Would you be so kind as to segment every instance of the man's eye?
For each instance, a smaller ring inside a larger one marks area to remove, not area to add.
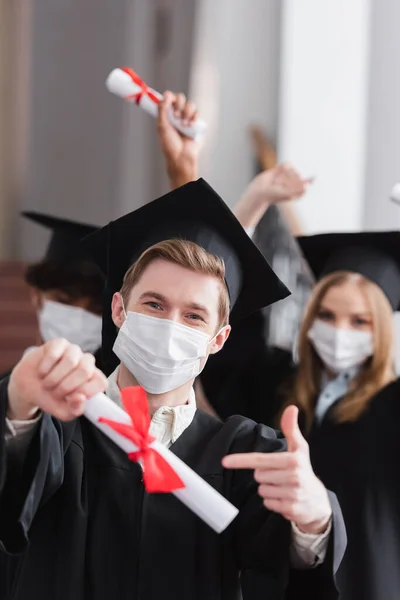
[[[192,320],[199,320],[204,321],[204,320],[200,315],[196,314],[190,314],[186,316],[188,317],[188,318]]]
[[[156,302],[147,302],[146,305],[157,310],[161,310],[162,309],[161,305]]]

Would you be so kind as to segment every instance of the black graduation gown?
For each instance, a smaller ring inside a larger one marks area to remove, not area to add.
[[[337,424],[332,417],[332,406],[320,425],[314,425],[309,438],[311,460],[315,471],[327,487],[336,493],[342,509],[347,529],[348,543],[346,554],[338,573],[338,580],[341,591],[341,600],[398,600],[400,596],[400,471],[399,467],[400,447],[400,380],[386,387],[373,398],[367,411],[355,423]]]
[[[400,456],[400,382],[396,381],[382,390],[372,399],[368,411],[354,423],[338,424],[333,420],[332,406],[320,425],[315,424],[308,437],[313,468],[327,488],[335,492],[343,512],[348,538],[348,545],[344,559],[338,573],[338,585],[341,591],[340,600],[398,600],[400,596],[400,472],[398,460]],[[290,355],[279,350],[265,347],[260,323],[252,318],[247,321],[249,326],[242,328],[242,337],[232,335],[228,352],[220,357],[221,371],[217,362],[210,363],[210,370],[205,369],[203,384],[207,397],[214,408],[226,417],[240,409],[241,414],[275,426],[282,407],[284,386],[289,383],[295,371]],[[307,597],[310,582],[301,581],[309,575],[297,573],[297,589]],[[213,387],[213,381],[218,382],[216,393]],[[241,352],[241,338],[246,352]]]
[[[262,582],[262,597],[271,600],[283,598],[288,575],[288,553],[290,526],[283,518],[264,509],[251,471],[224,471],[220,458],[231,452],[261,451],[272,452],[285,450],[285,442],[276,432],[242,417],[232,417],[225,424],[198,410],[192,423],[170,449],[241,509],[238,517],[223,534],[217,535],[172,495],[158,494],[148,495],[143,488],[140,468],[84,418],[64,424],[45,414],[32,443],[21,475],[11,469],[7,472],[7,459],[4,439],[7,381],[0,382],[0,546],[6,561],[6,552],[19,554],[16,576],[9,583],[12,588],[1,592],[0,599],[26,600],[31,597],[55,600],[157,600],[161,598],[179,600],[234,600],[240,597],[239,573],[241,568],[246,586],[246,572],[257,574]],[[345,544],[340,510],[335,508],[334,533],[331,537],[327,561],[314,572],[327,578],[333,599],[336,591],[333,573],[341,559]],[[320,595],[308,597],[320,600]]]

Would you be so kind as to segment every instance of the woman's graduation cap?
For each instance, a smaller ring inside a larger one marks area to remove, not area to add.
[[[111,351],[116,335],[116,329],[111,318],[111,299],[113,294],[121,288],[125,273],[147,248],[161,241],[177,238],[192,241],[224,260],[226,273],[225,278],[230,297],[233,320],[247,315],[260,308],[287,297],[290,293],[274,272],[225,203],[204,180],[200,179],[181,187],[107,225],[84,240],[83,244],[106,276],[106,290],[103,317],[103,342],[104,360],[109,362],[112,356]]]
[[[400,310],[400,232],[369,232],[324,234],[297,238],[301,248],[317,281],[327,275],[336,271],[346,271],[358,273],[375,283],[381,288],[386,295],[394,311]]]
[[[28,211],[29,212],[21,212],[22,216],[51,230],[52,234],[43,260],[49,260],[61,262],[76,260],[87,260],[87,255],[79,242],[83,238],[98,230],[99,227],[52,216],[41,213]]]

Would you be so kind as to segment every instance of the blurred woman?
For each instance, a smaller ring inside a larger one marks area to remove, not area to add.
[[[395,378],[393,311],[400,309],[400,232],[377,232],[350,234],[331,234],[301,238],[299,242],[318,282],[312,294],[299,331],[296,366],[288,355],[280,360],[285,366],[278,370],[268,358],[269,348],[264,352],[265,366],[251,372],[252,386],[256,379],[261,392],[255,402],[247,395],[253,411],[263,412],[262,405],[269,406],[266,412],[277,417],[287,403],[298,405],[303,429],[308,439],[313,468],[326,486],[335,491],[342,508],[348,533],[348,548],[338,576],[342,600],[394,600],[400,597],[400,481],[398,463],[400,452],[400,382]],[[249,381],[246,375],[236,373],[225,381],[225,406],[230,395],[239,387],[243,390]],[[300,589],[308,574],[298,573]],[[240,413],[248,415],[248,410],[243,403]],[[250,371],[252,366],[243,358]]]

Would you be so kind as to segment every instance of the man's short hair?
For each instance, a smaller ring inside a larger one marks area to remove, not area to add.
[[[104,287],[104,277],[99,269],[94,263],[89,260],[70,261],[70,262],[47,259],[42,261],[28,266],[25,273],[25,280],[29,285],[38,289],[44,292],[52,290],[58,290],[63,292],[72,300],[76,300],[80,298],[87,297],[97,301],[101,305],[102,292]]]
[[[223,260],[219,257],[206,251],[206,250],[194,242],[178,239],[172,239],[157,243],[146,250],[134,264],[130,268],[125,275],[122,287],[120,291],[124,301],[127,305],[132,288],[137,284],[137,283],[145,270],[151,262],[158,259],[162,259],[178,265],[189,270],[206,275],[211,275],[220,281],[219,314],[219,326],[222,327],[229,323],[230,303],[228,290],[225,281],[225,265]]]

